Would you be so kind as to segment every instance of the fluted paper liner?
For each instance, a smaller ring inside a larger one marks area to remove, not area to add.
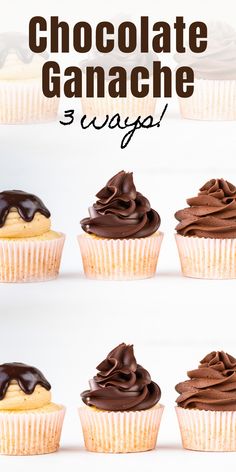
[[[177,234],[175,235],[178,249],[181,265],[183,275],[188,277],[212,279],[231,279],[236,278],[236,239],[220,239],[192,237],[184,236]]]
[[[194,86],[194,91],[192,96],[188,98],[179,98],[180,107],[180,111],[183,118],[201,120],[236,120],[236,80],[215,80],[195,79]]]
[[[236,411],[209,411],[193,409],[185,409],[180,407],[176,407],[176,411],[181,434],[183,447],[186,449],[201,451],[236,451]]]
[[[29,239],[18,241],[14,239],[15,241],[0,239],[0,282],[33,282],[50,280],[56,278],[59,272],[61,257],[65,239],[65,237],[61,232],[60,237],[50,240],[36,240],[30,241]]]
[[[0,412],[0,454],[11,455],[31,455],[52,453],[58,450],[59,446],[61,433],[65,412],[65,409],[62,405],[61,408],[55,411],[49,412],[38,412],[35,410],[31,412],[20,413],[14,412]]]
[[[98,279],[122,280],[135,279],[142,279],[151,277],[155,275],[158,258],[163,237],[163,233],[158,232],[148,237],[132,239],[105,239],[94,237],[85,233],[78,236],[85,275],[89,278]]]
[[[81,99],[82,107],[82,112],[89,117],[106,117],[108,114],[110,118],[116,114],[119,113],[121,117],[125,118],[128,117],[132,118],[140,116],[143,118],[149,116],[155,116],[156,98],[151,97],[137,98],[132,96],[125,98],[120,97],[116,98],[106,97],[103,98],[87,98],[85,97]]]
[[[86,406],[79,409],[79,413],[83,431],[85,446],[89,451],[96,452],[118,453],[139,452],[150,450],[156,447],[157,438],[164,406],[159,404],[148,410],[139,411],[113,412],[97,410]]]
[[[22,124],[26,123],[41,122],[55,120],[58,112],[59,101],[58,97],[48,98],[42,93],[42,83],[40,78],[34,78],[36,79],[14,80],[0,80],[0,124],[12,124],[17,123]]]

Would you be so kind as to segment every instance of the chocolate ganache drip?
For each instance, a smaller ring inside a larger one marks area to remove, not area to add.
[[[51,388],[51,386],[44,376],[37,368],[21,363],[7,363],[0,365],[0,401],[4,398],[11,381],[15,380],[18,384],[22,391],[27,394],[31,394],[34,392],[36,385],[40,385],[44,388],[49,391]]]
[[[155,405],[159,400],[161,396],[161,392],[159,386],[151,380],[150,374],[141,366],[136,361],[133,350],[133,346],[122,343],[109,353],[106,359],[97,366],[98,374],[89,382],[90,386],[90,390],[84,391],[81,395],[83,401],[86,405],[95,407],[99,409],[111,411],[133,411],[149,409]]]
[[[50,216],[50,212],[43,203],[41,199],[36,196],[32,194],[27,193],[23,191],[15,190],[10,191],[6,191],[0,192],[0,227],[4,226],[6,219],[9,213],[12,208],[16,208],[20,216],[24,221],[28,222],[32,221],[37,211],[47,218],[51,217]]]
[[[29,40],[28,36],[21,33],[15,32],[7,32],[0,34],[0,68],[3,67],[5,61],[7,57],[10,52],[14,52],[20,60],[24,63],[30,63],[33,59],[34,54],[29,47]],[[48,58],[48,54],[45,52],[39,54],[45,58]]]
[[[180,383],[175,388],[180,395],[176,401],[179,406],[185,408],[194,408],[202,410],[223,411],[236,411],[236,359],[230,355],[222,351],[213,351],[204,358],[200,363],[199,368],[188,372],[187,375],[191,379]]]
[[[223,179],[212,179],[205,184],[200,190],[197,197],[187,199],[188,206],[190,207],[176,212],[175,217],[180,222],[176,227],[177,232],[184,236],[193,236],[209,238],[236,238],[236,188],[234,185]]]
[[[160,217],[156,211],[152,209],[148,200],[141,193],[137,192],[133,180],[133,174],[121,171],[109,180],[105,187],[96,194],[98,200],[93,206],[89,208],[90,217],[84,219],[80,222],[83,230],[88,233],[91,233],[101,237],[117,239],[128,238],[138,238],[150,236],[160,227]]]

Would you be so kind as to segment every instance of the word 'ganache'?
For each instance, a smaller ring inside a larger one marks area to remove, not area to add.
[[[118,51],[122,54],[131,54],[166,53],[174,52],[185,53],[185,42],[194,53],[203,53],[207,46],[207,25],[199,20],[192,23],[187,28],[183,17],[177,17],[172,26],[164,21],[157,21],[151,25],[148,16],[141,16],[139,27],[130,21],[124,21],[116,26],[109,21],[103,21],[97,24],[94,29],[87,21],[79,21],[71,29],[68,23],[60,20],[57,16],[52,16],[49,21],[42,17],[36,16],[31,19],[29,25],[29,44],[32,51],[36,53],[41,53],[48,49],[53,53],[68,53],[72,51],[83,54],[92,51],[97,51],[99,55],[113,54]],[[142,98],[151,93],[155,97],[171,97],[173,88],[172,82],[175,81],[175,88],[177,95],[183,98],[191,96],[194,90],[194,73],[190,66],[182,66],[173,71],[167,66],[163,66],[158,58],[153,59],[151,67],[144,67],[137,58],[135,67],[128,71],[123,66],[121,59],[106,71],[99,62],[99,57],[97,64],[83,68],[73,64],[63,70],[57,61],[47,61],[43,67],[43,94],[49,98],[62,95],[62,90],[66,97],[104,97],[107,92],[112,98],[125,97],[130,93],[135,97]],[[175,39],[171,40],[172,28],[175,32]],[[108,78],[108,89],[106,89],[106,82]]]

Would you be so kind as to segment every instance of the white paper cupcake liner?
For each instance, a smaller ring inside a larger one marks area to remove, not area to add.
[[[133,239],[102,239],[86,234],[79,235],[78,237],[85,275],[89,278],[96,279],[121,280],[138,279],[148,278],[155,275],[159,253],[164,233],[158,232],[148,237]]]
[[[58,450],[59,447],[61,432],[66,408],[62,407],[58,410],[44,413],[35,411],[26,413],[8,412],[0,412],[0,454],[11,455],[31,455],[52,453]]]
[[[97,452],[118,453],[139,452],[154,449],[156,445],[159,428],[164,407],[160,404],[148,410],[134,412],[130,411],[124,412],[111,412],[98,410],[88,407],[83,407],[79,409],[79,414],[83,431],[85,446],[89,451]]]
[[[0,239],[0,282],[33,282],[50,280],[56,278],[59,272],[61,257],[65,239],[65,237],[61,232],[60,237],[50,240],[36,240],[32,241],[28,240],[15,241]]]
[[[236,278],[236,239],[219,239],[192,237],[183,236],[175,234],[180,259],[182,272],[184,276],[190,277],[212,279],[231,279]]]
[[[45,97],[42,91],[42,85],[40,77],[35,79],[17,80],[0,80],[0,124],[20,124],[55,120],[58,112],[59,100],[57,97],[49,98]]]
[[[195,79],[194,92],[192,96],[188,98],[179,98],[180,107],[180,111],[183,118],[201,120],[236,120],[236,80],[213,80]]]
[[[111,117],[118,113],[119,113],[121,117],[128,117],[132,118],[140,116],[143,118],[149,116],[149,115],[154,116],[155,114],[156,102],[156,98],[150,97],[138,98],[132,96],[125,98],[118,97],[118,98],[105,97],[103,98],[87,98],[85,97],[81,99],[82,107],[82,113],[90,117],[105,117],[107,114]]]
[[[186,449],[201,451],[236,451],[236,412],[228,411],[208,411],[193,409],[185,409],[180,407],[176,407],[176,411],[181,434],[183,447]]]

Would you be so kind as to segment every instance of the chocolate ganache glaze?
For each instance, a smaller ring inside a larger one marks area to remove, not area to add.
[[[194,408],[202,410],[209,410],[216,411],[220,410],[225,411],[236,411],[236,359],[230,355],[222,351],[214,351],[209,354],[201,361],[198,369],[190,371],[186,374],[191,379],[180,383],[175,387],[180,396],[176,400],[178,406],[185,408]]]
[[[0,34],[0,68],[3,67],[5,61],[7,57],[10,52],[14,52],[20,60],[24,63],[29,63],[33,60],[34,54],[29,47],[29,40],[28,36],[21,33],[15,32],[6,32]],[[39,54],[46,59],[48,58],[48,54],[45,52]]]
[[[154,406],[159,400],[161,396],[161,392],[159,386],[151,380],[150,374],[141,366],[136,361],[133,350],[133,346],[122,343],[109,353],[105,360],[100,363],[97,367],[98,373],[90,382],[90,390],[84,391],[81,395],[83,401],[86,405],[95,407],[99,409],[111,411],[135,411],[148,409]]]
[[[50,218],[50,213],[41,200],[36,196],[32,194],[27,193],[23,191],[15,190],[10,191],[6,191],[0,192],[0,227],[4,226],[6,219],[9,213],[12,208],[16,208],[20,216],[24,221],[28,222],[32,221],[34,217],[36,212],[38,212],[45,216],[46,218]]]
[[[223,179],[212,179],[205,184],[200,190],[197,197],[186,199],[189,207],[182,210],[177,211],[175,215],[176,219],[180,222],[176,227],[177,232],[184,236],[193,236],[209,238],[236,238],[236,187],[232,184]]]
[[[31,394],[34,392],[36,385],[40,385],[44,388],[49,391],[51,388],[51,386],[44,376],[37,368],[21,363],[7,363],[0,365],[0,401],[4,398],[11,381],[15,380],[18,384],[22,391],[27,394]]]
[[[138,238],[150,236],[160,227],[160,217],[156,211],[152,209],[148,200],[141,193],[137,192],[133,180],[133,173],[128,173],[121,171],[110,179],[104,188],[97,193],[98,200],[93,206],[89,208],[90,217],[84,219],[80,222],[83,230],[88,233],[91,233],[101,237],[117,239],[128,238]]]

